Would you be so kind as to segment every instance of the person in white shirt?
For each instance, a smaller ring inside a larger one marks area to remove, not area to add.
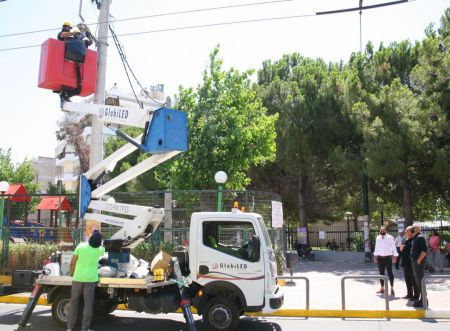
[[[374,255],[374,262],[378,264],[379,274],[385,276],[385,270],[387,270],[388,275],[391,286],[391,295],[395,295],[394,288],[393,289],[394,281],[394,275],[392,270],[392,266],[396,261],[398,255],[394,239],[391,235],[387,234],[386,228],[382,226],[380,230],[379,234],[376,239]],[[384,280],[380,279],[381,289],[376,293],[384,293]]]
[[[397,250],[398,256],[395,263],[395,268],[398,269],[399,269],[400,261],[402,257],[402,253],[400,249],[401,244],[402,245],[404,237],[403,232],[404,231],[399,230],[398,235],[395,239],[395,245]],[[403,267],[403,263],[402,261],[402,265]]]

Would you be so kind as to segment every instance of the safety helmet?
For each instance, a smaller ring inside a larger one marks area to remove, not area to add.
[[[63,23],[63,26],[67,26],[71,28],[72,28],[72,27],[71,23],[66,21],[66,22]]]

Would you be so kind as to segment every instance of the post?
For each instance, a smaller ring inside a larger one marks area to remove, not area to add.
[[[62,185],[62,181],[60,178],[57,182],[59,190],[58,210],[58,225],[59,225],[57,234],[56,239],[58,244],[58,239],[59,237],[59,242],[62,242],[62,227],[63,229],[62,222],[62,213],[61,209],[62,201],[61,203]]]
[[[4,205],[4,192],[1,192],[0,205],[0,239],[3,239],[3,223]]]
[[[2,241],[3,268],[3,272],[4,270],[5,274],[8,266],[9,233],[8,231],[9,229],[8,225],[9,223],[9,218],[7,223],[5,229],[3,224],[4,208],[4,196],[7,191],[8,191],[9,187],[9,183],[5,181],[1,181],[0,184],[0,191],[1,195],[0,204],[0,228],[1,234],[0,238]]]
[[[369,226],[370,217],[369,214],[369,210],[368,187],[368,179],[367,175],[364,175],[363,180],[363,211],[364,217],[363,215],[364,222],[363,229],[365,246],[364,244],[365,257],[365,261],[367,262],[371,262],[371,249],[369,244],[366,243],[370,243]]]
[[[96,91],[94,97],[94,104],[105,104],[106,67],[109,23],[109,18],[110,0],[102,0],[100,6],[98,41],[97,45],[98,55],[97,72]],[[103,122],[99,120],[96,116],[92,116],[92,127],[91,140],[89,164],[91,167],[99,163],[103,158]]]
[[[217,205],[217,210],[219,213],[222,209],[223,186],[227,179],[227,174],[223,171],[218,171],[215,175],[214,179],[218,185]]]
[[[218,212],[222,211],[222,204],[223,190],[223,186],[219,184],[218,187],[217,205],[217,210]]]

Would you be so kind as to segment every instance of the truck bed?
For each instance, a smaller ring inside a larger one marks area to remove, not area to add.
[[[170,279],[166,281],[157,282],[153,282],[150,277],[137,279],[133,278],[114,278],[100,277],[97,287],[116,288],[122,288],[145,289],[149,289],[157,287],[161,287],[176,284],[176,281]],[[72,286],[72,276],[48,276],[44,275],[38,279],[37,283],[41,285],[64,286]]]

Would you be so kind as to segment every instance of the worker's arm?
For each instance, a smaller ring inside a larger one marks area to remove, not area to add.
[[[65,32],[61,32],[60,34],[61,38],[66,38],[74,36],[77,33],[75,32],[63,31]]]
[[[78,257],[77,255],[73,255],[72,260],[71,258],[70,269],[70,275],[73,276],[74,274],[75,269],[76,265],[76,264]]]

